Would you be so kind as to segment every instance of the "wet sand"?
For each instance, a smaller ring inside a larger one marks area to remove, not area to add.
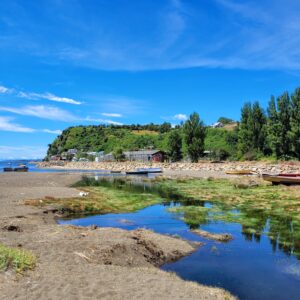
[[[161,235],[145,230],[128,231],[112,228],[87,228],[56,225],[53,212],[23,205],[23,200],[42,198],[46,196],[63,197],[70,197],[78,195],[79,191],[68,186],[82,177],[80,174],[50,173],[9,173],[0,175],[0,243],[10,246],[23,248],[32,251],[37,257],[37,265],[36,269],[17,276],[10,271],[0,273],[0,299],[134,299],[232,299],[231,295],[221,289],[203,286],[196,283],[186,282],[175,275],[161,271],[157,267],[164,263],[176,260],[192,252],[199,246],[179,239]],[[6,228],[17,228],[18,230],[10,231]]]

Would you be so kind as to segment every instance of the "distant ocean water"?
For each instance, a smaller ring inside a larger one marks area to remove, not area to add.
[[[25,165],[30,169],[27,171],[32,172],[46,173],[53,172],[68,172],[72,173],[75,172],[88,173],[92,173],[95,175],[110,175],[107,171],[99,170],[85,170],[77,169],[79,170],[63,169],[58,169],[60,170],[54,169],[49,169],[51,168],[44,169],[38,168],[36,164],[32,162],[38,162],[42,160],[28,160],[20,159],[18,160],[0,160],[0,172],[1,174],[3,172],[3,168],[8,167],[10,167],[15,168],[20,166],[21,165]]]
[[[30,172],[44,172],[44,170],[37,168],[36,164],[32,164],[33,160],[31,160],[17,159],[19,160],[0,160],[0,172],[3,172],[3,168],[8,167],[16,168],[17,167],[20,165],[26,165],[29,169]],[[42,160],[34,160],[37,162]]]

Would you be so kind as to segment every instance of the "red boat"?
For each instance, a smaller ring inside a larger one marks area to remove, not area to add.
[[[262,178],[267,181],[272,182],[273,185],[277,185],[281,184],[288,185],[300,184],[300,174],[289,174],[282,173],[274,175],[268,174],[262,174]]]

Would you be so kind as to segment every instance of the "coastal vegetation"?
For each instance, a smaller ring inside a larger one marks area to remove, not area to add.
[[[112,183],[106,180],[100,180],[98,181],[84,176],[84,178],[73,186],[77,187],[89,194],[85,197],[63,198],[57,198],[47,197],[41,200],[26,200],[24,204],[38,206],[54,205],[58,212],[70,214],[76,213],[74,214],[105,213],[133,212],[154,204],[161,203],[164,199],[156,194],[155,194],[138,189],[133,190],[127,188],[126,181],[118,180]]]
[[[266,109],[261,106],[259,102],[247,103],[242,107],[240,122],[235,122],[227,117],[220,117],[218,121],[224,126],[217,128],[205,126],[197,113],[192,113],[187,121],[173,128],[170,123],[166,122],[162,124],[130,125],[117,125],[79,126],[66,128],[48,147],[47,158],[64,152],[70,149],[78,149],[78,157],[89,151],[103,151],[107,153],[114,152],[118,160],[122,159],[122,152],[128,150],[151,149],[159,149],[167,153],[170,161],[174,162],[183,159],[189,159],[193,162],[198,161],[205,154],[207,158],[214,160],[252,160],[268,158],[278,160],[300,159],[300,89],[296,89],[291,96],[286,92],[276,98],[272,96]]]
[[[104,179],[98,180],[86,177],[75,185],[82,190],[89,192],[88,196],[65,199],[47,199],[26,201],[27,204],[40,206],[49,205],[53,206],[61,212],[69,214],[82,214],[134,212],[150,205],[163,203],[164,205],[179,204],[170,206],[169,211],[180,217],[192,230],[197,229],[202,225],[212,222],[219,222],[236,223],[241,225],[241,231],[246,239],[259,239],[264,234],[268,236],[274,248],[278,247],[289,254],[293,253],[300,258],[300,196],[298,187],[273,186],[262,182],[245,179],[245,182],[237,182],[233,180],[221,179],[174,179],[158,178],[153,181],[134,182],[128,179],[116,179],[110,180]]]
[[[27,270],[33,270],[36,264],[36,258],[31,252],[18,248],[9,247],[4,245],[0,243],[0,271],[5,271],[9,269],[11,269],[14,271],[18,273],[22,273]]]

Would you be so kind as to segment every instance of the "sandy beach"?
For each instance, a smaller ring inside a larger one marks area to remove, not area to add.
[[[161,235],[145,230],[128,231],[111,228],[87,228],[57,225],[55,221],[55,215],[51,210],[32,207],[22,204],[25,199],[38,199],[46,196],[59,197],[70,197],[78,195],[79,191],[68,186],[80,179],[80,174],[52,173],[13,173],[7,174],[1,173],[0,178],[0,228],[1,232],[0,243],[8,246],[17,247],[32,251],[37,258],[37,267],[32,271],[28,271],[22,275],[17,275],[11,271],[0,273],[0,289],[1,299],[131,299],[231,299],[231,295],[221,289],[203,286],[196,283],[186,282],[175,275],[162,271],[156,268],[164,263],[174,261],[192,252],[201,245],[192,244],[183,240]]]

